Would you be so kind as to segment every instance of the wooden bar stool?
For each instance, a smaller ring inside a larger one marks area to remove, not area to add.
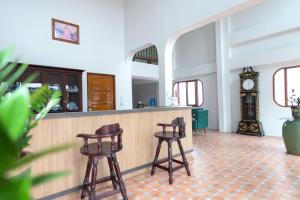
[[[118,123],[115,124],[107,125],[101,127],[100,129],[96,130],[95,134],[78,134],[77,137],[81,137],[84,141],[84,145],[80,149],[80,153],[86,156],[88,156],[88,160],[85,177],[82,188],[81,199],[84,199],[88,194],[89,200],[96,200],[111,196],[120,192],[121,192],[124,200],[128,200],[125,187],[120,170],[116,155],[116,153],[122,149],[122,133],[123,131],[120,127]],[[103,158],[107,156],[107,159],[110,171],[110,177],[98,180],[97,179],[97,168],[98,160]],[[96,195],[96,184],[112,180],[113,190],[100,194]],[[89,139],[98,141],[92,143],[88,143]],[[91,169],[92,171],[91,180],[89,183]],[[117,136],[117,142],[114,140]],[[101,140],[106,138],[104,142]],[[107,138],[110,138],[108,142]]]
[[[187,160],[186,159],[181,142],[181,139],[185,137],[186,136],[185,129],[185,125],[184,118],[182,117],[178,117],[171,122],[171,124],[167,124],[159,123],[156,125],[161,126],[162,126],[163,130],[164,131],[155,133],[155,138],[156,136],[159,140],[156,152],[154,162],[153,160],[151,175],[154,175],[156,167],[168,171],[169,175],[169,184],[173,184],[173,172],[184,167],[185,167],[186,171],[189,177],[191,175],[190,172]],[[160,153],[161,145],[164,140],[168,143],[168,157],[167,159],[163,159],[160,161],[158,161],[159,153]],[[177,141],[183,161],[180,161],[173,158],[172,153],[172,143],[173,141]],[[181,164],[176,167],[173,168],[172,163],[172,161]],[[168,162],[168,167],[162,166],[161,164],[165,162]],[[168,127],[172,127],[174,131],[167,131],[166,128]],[[178,126],[178,131],[176,130],[177,128]]]

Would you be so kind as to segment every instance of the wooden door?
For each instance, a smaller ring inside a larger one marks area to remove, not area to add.
[[[114,110],[115,108],[115,76],[113,75],[97,74],[92,73],[88,73],[87,75],[88,85],[88,109],[89,111],[108,110]]]

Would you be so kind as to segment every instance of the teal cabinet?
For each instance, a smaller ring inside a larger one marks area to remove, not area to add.
[[[198,131],[200,129],[204,129],[204,133],[205,131],[205,130],[208,126],[208,110],[203,109],[199,108],[195,109],[192,109],[192,127],[193,131]]]

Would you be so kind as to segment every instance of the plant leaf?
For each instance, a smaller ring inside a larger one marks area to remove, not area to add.
[[[61,92],[57,91],[54,91],[51,96],[46,106],[36,115],[35,120],[38,121],[44,118],[47,114],[53,107],[54,106],[58,104],[59,104],[61,95]]]
[[[4,81],[5,78],[16,68],[17,64],[18,63],[11,63],[8,65],[3,67],[3,69],[1,69],[0,77],[0,81]]]
[[[15,47],[13,46],[10,47],[5,49],[1,51],[0,52],[0,69],[7,65],[7,63],[8,63],[11,56],[15,50]]]
[[[26,83],[25,84],[33,82],[39,75],[39,73],[37,72],[35,72],[33,73],[27,77],[25,81],[22,83]]]
[[[22,64],[21,66],[17,68],[17,70],[11,75],[13,76],[11,76],[6,80],[4,81],[6,82],[10,85],[16,82],[19,77],[24,73],[28,66],[27,64]]]
[[[61,172],[57,172],[45,174],[33,177],[32,180],[32,185],[35,186],[36,186],[45,182],[47,182],[60,177],[65,176],[69,174],[69,172],[65,171]]]
[[[0,199],[3,200],[30,200],[30,191],[31,181],[29,172],[28,174],[25,173],[21,176],[17,176],[12,178],[6,179],[0,178]]]
[[[17,158],[17,149],[15,143],[12,142],[12,141],[4,132],[0,131],[0,155],[1,159],[0,170],[0,180],[8,169],[9,170],[10,168],[16,160]]]
[[[51,154],[59,152],[68,148],[70,148],[74,146],[74,144],[64,144],[66,145],[62,145],[54,147],[44,150],[41,151],[36,153],[30,154],[18,160],[12,168],[13,169],[15,169],[28,163],[32,162],[32,161],[44,156],[48,154]]]
[[[12,177],[9,178],[12,179],[17,179],[22,178],[28,176],[30,176],[31,172],[31,169],[29,168]]]
[[[28,124],[30,99],[29,92],[26,87],[20,87],[18,89],[2,98],[0,104],[0,130],[1,134],[6,134],[11,140],[15,142],[18,138],[20,138],[27,123]]]
[[[31,95],[31,103],[32,107],[35,112],[38,112],[35,117],[34,121],[30,128],[32,128],[36,126],[38,122],[39,121],[44,118],[51,109],[54,106],[60,103],[61,92],[59,91],[53,91],[48,88],[48,86],[43,86],[43,87],[39,89]]]
[[[18,142],[18,147],[21,152],[25,147],[29,145],[29,141],[31,140],[33,136],[32,135],[28,135],[27,133],[23,135]]]
[[[33,109],[35,112],[39,112],[46,104],[50,95],[51,92],[47,85],[44,85],[44,86],[38,89],[33,93],[31,95],[31,105]]]

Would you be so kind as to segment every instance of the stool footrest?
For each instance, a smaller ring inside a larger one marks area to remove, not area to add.
[[[109,181],[113,180],[110,178],[112,177],[105,177],[107,178],[102,178],[97,180],[96,183],[97,184],[103,183]]]
[[[97,200],[100,199],[98,200],[109,197],[116,194],[120,193],[120,189],[119,188],[115,190],[109,191],[96,195],[96,198]]]
[[[110,178],[112,177],[105,177],[107,178],[103,178],[96,180],[96,184],[104,183],[105,182],[113,180]],[[87,186],[91,186],[91,182],[90,181],[87,185]],[[113,181],[117,182],[117,181],[114,177]]]
[[[168,162],[168,158],[163,158],[165,159],[162,159],[155,164],[161,164],[167,162]]]
[[[168,158],[165,158],[161,160],[156,163],[157,164],[161,164],[167,162],[168,162]],[[180,164],[184,164],[184,162],[177,160],[173,158],[172,157],[172,161],[177,163]]]
[[[156,168],[157,167],[166,171],[170,170],[169,169],[168,167],[163,166],[159,164],[156,164]]]
[[[169,168],[161,165],[160,164],[156,164],[155,166],[163,170],[168,171],[169,171]],[[180,164],[182,165],[179,165],[175,167],[172,168],[173,171],[175,171],[185,167],[184,164]]]
[[[180,165],[175,167],[174,166],[173,171],[175,171],[185,167],[184,165]]]
[[[184,165],[184,162],[177,160],[173,158],[172,161],[179,164]]]

